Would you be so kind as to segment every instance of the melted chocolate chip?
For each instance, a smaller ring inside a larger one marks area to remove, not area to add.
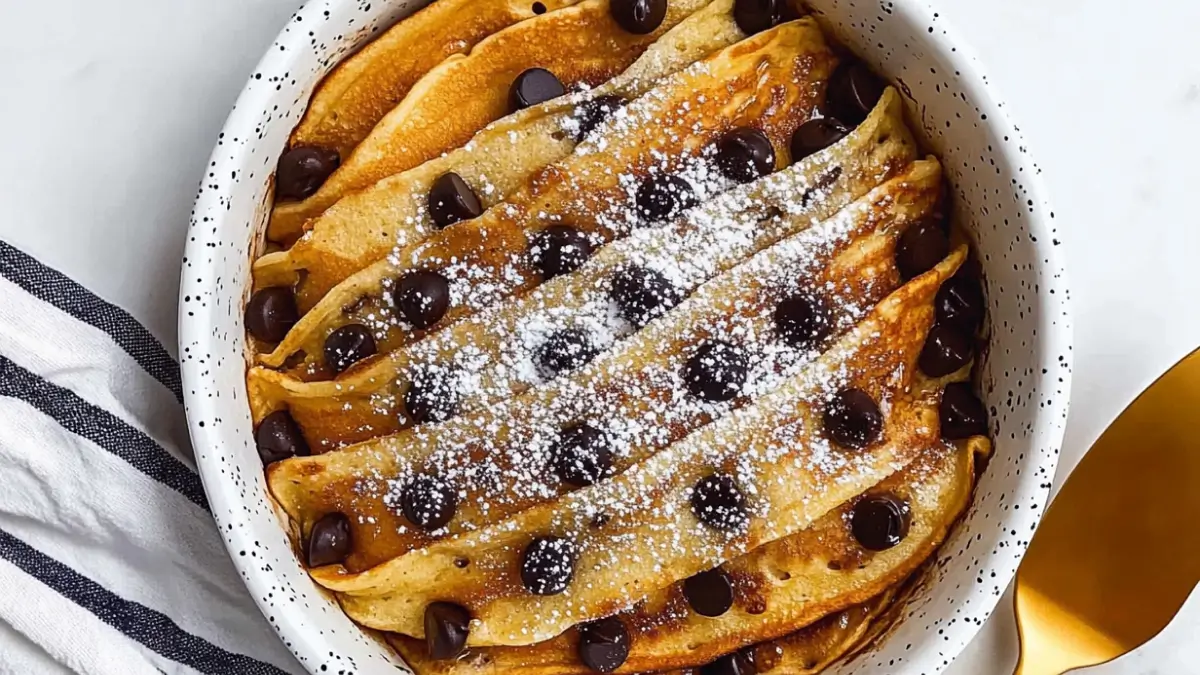
[[[722,569],[718,567],[697,574],[685,580],[682,588],[684,596],[693,610],[700,615],[708,617],[716,617],[724,614],[732,607],[734,599],[732,577]]]
[[[938,291],[935,302],[937,322],[955,326],[965,333],[974,334],[978,329],[985,315],[985,301],[981,281],[976,277],[961,269],[945,283]]]
[[[414,424],[435,423],[444,421],[452,417],[458,412],[459,396],[457,388],[457,379],[441,370],[434,370],[421,373],[415,377],[405,395],[405,407],[408,416]]]
[[[727,401],[737,396],[745,383],[749,366],[747,357],[743,349],[730,343],[718,340],[710,340],[700,347],[688,361],[685,368],[684,378],[690,393],[699,399],[716,402]]]
[[[778,25],[783,20],[784,0],[736,0],[733,13],[736,24],[747,36],[756,34]]]
[[[760,130],[748,127],[741,127],[730,131],[722,137],[717,146],[717,165],[725,176],[739,183],[748,183],[775,170],[776,159],[774,149],[769,138]]]
[[[550,336],[537,352],[537,361],[544,375],[551,378],[563,373],[575,370],[590,362],[600,351],[594,344],[586,331],[576,328],[562,330]]]
[[[339,328],[331,333],[326,339],[324,346],[324,357],[326,362],[335,373],[339,374],[358,362],[377,353],[377,347],[373,336],[368,328],[360,324],[349,324]]]
[[[523,552],[521,566],[521,579],[526,589],[533,594],[542,596],[555,595],[564,591],[573,577],[576,554],[576,546],[571,540],[551,536],[534,539]]]
[[[848,388],[840,391],[830,400],[825,409],[823,417],[823,423],[826,433],[838,444],[846,448],[860,449],[878,440],[883,428],[883,416],[876,402],[863,390],[856,388]]]
[[[930,331],[918,359],[918,365],[921,371],[931,377],[941,377],[957,371],[973,359],[973,339],[954,327],[946,325],[935,325]]]
[[[393,295],[394,304],[399,314],[409,323],[419,329],[429,328],[438,322],[446,313],[450,304],[450,285],[448,279],[438,272],[430,270],[418,270],[404,274],[397,282]]]
[[[947,440],[957,440],[987,434],[987,414],[984,404],[976,395],[969,383],[961,382],[948,384],[944,389],[939,407],[939,416],[941,436]]]
[[[911,511],[907,502],[891,494],[866,495],[853,506],[850,521],[852,534],[862,547],[872,551],[884,551],[898,544],[907,536],[911,519]]]
[[[873,73],[863,64],[855,62],[841,64],[830,78],[827,90],[827,105],[833,116],[849,124],[857,125],[864,121],[882,96],[886,85],[884,81]]]
[[[700,521],[712,528],[724,531],[742,531],[749,525],[749,517],[745,498],[732,477],[726,474],[713,474],[702,479],[695,485],[691,498],[692,511]]]
[[[521,110],[558,97],[565,94],[565,88],[559,79],[551,72],[542,68],[531,68],[520,73],[514,81],[510,90],[510,105],[513,110]]]
[[[406,518],[414,525],[425,531],[437,530],[450,522],[456,512],[457,498],[455,490],[445,481],[428,474],[422,474],[414,477],[405,487],[401,496],[401,508]]]
[[[431,659],[442,660],[455,658],[463,652],[467,641],[471,617],[466,609],[454,603],[438,601],[427,605],[424,615],[424,626],[427,649]]]
[[[680,300],[678,291],[662,273],[646,267],[633,266],[620,269],[613,277],[611,296],[616,303],[622,316],[636,327],[640,327],[674,307]]]
[[[907,228],[900,237],[896,247],[896,264],[902,278],[907,281],[933,268],[949,254],[950,248],[949,240],[942,226],[931,220],[924,220]]]
[[[570,273],[582,266],[593,252],[593,247],[584,233],[573,227],[566,225],[554,225],[540,232],[535,238],[530,248],[531,257],[535,265],[540,269],[545,280]]]
[[[700,675],[757,675],[757,670],[753,648],[746,649],[723,656],[711,663],[700,668]]]
[[[613,18],[624,30],[634,34],[643,35],[651,33],[661,25],[665,17],[668,4],[667,0],[611,0],[610,5],[610,11]]]
[[[311,529],[307,551],[308,567],[314,568],[343,562],[350,552],[352,543],[349,519],[344,514],[335,512],[324,515],[314,523]]]
[[[298,426],[287,410],[280,410],[270,414],[262,420],[255,432],[256,446],[264,466],[294,456],[310,456],[310,450]]]
[[[623,97],[616,95],[603,95],[582,103],[576,110],[574,115],[577,127],[573,136],[577,142],[581,140],[609,117],[614,112],[628,103]]]
[[[257,339],[266,342],[276,343],[284,339],[288,332],[299,320],[299,316],[292,289],[287,287],[273,287],[260,290],[252,295],[245,309],[245,321],[248,332]]]
[[[340,165],[340,154],[335,150],[309,146],[300,146],[288,150],[281,156],[276,173],[276,198],[280,201],[291,201],[302,200],[314,194],[326,180]]]
[[[849,129],[836,119],[826,117],[808,121],[797,128],[792,137],[790,148],[792,162],[797,162],[835,144],[842,139],[849,133]]]
[[[776,330],[780,337],[788,344],[797,348],[807,348],[826,338],[832,330],[830,311],[826,303],[818,296],[808,293],[798,293],[782,300],[777,306],[774,315]]]
[[[552,452],[554,472],[565,482],[578,487],[590,486],[613,474],[613,455],[608,439],[602,431],[586,423],[581,423],[563,430]]]
[[[474,192],[457,173],[449,172],[440,176],[433,182],[428,197],[428,204],[432,220],[440,229],[460,221],[473,219],[481,215],[483,211],[482,205]]]
[[[592,670],[603,673],[613,672],[625,662],[630,652],[630,638],[629,633],[623,622],[614,616],[587,623],[580,626],[578,651],[581,661]]]
[[[699,202],[691,185],[685,179],[672,175],[660,174],[643,182],[638,188],[635,200],[639,219],[646,224],[664,221],[677,217],[684,211],[697,205]]]

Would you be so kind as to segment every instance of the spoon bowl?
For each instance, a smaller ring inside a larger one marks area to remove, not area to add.
[[[1077,668],[1104,663],[1133,650],[1163,630],[1200,579],[1200,540],[1193,528],[1200,511],[1200,433],[1195,420],[1200,413],[1200,354],[1198,350],[1182,360],[1141,394],[1102,435],[1070,477],[1049,508],[1018,572],[1015,598],[1022,653],[1016,675],[1055,675]]]

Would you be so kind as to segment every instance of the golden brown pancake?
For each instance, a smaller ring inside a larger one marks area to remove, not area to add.
[[[519,0],[438,0],[429,4],[372,40],[358,52],[342,62],[323,79],[310,101],[304,117],[291,136],[291,146],[315,146],[337,150],[342,157],[347,157],[381,119],[401,101],[419,78],[450,56],[463,53],[491,34],[539,14],[576,4],[580,0],[542,0],[538,4]],[[541,13],[533,8],[540,3]]]
[[[256,420],[285,406],[301,427],[311,447],[321,451],[397,431],[405,424],[402,400],[414,373],[430,363],[454,363],[461,347],[470,346],[471,359],[455,366],[472,378],[471,391],[464,393],[460,409],[466,412],[519,393],[538,381],[526,363],[535,347],[520,330],[535,321],[553,328],[568,320],[577,326],[606,321],[608,279],[626,264],[653,263],[662,269],[676,269],[676,290],[683,295],[759,250],[828,217],[894,175],[916,157],[915,145],[902,120],[902,107],[897,93],[889,88],[871,116],[843,141],[794,165],[716,198],[670,227],[644,232],[600,251],[577,273],[550,281],[526,296],[489,308],[419,342],[329,382],[306,382],[288,374],[257,366],[249,372],[250,390]],[[510,375],[521,366],[530,378]],[[679,267],[676,260],[690,260],[688,268]]]
[[[813,351],[782,347],[773,331],[770,308],[793,287],[825,288],[834,335],[849,329],[873,306],[900,285],[894,262],[895,239],[909,226],[931,215],[940,191],[940,172],[935,161],[923,161],[823,224],[784,241],[701,286],[697,293],[665,316],[615,346],[580,371],[520,396],[430,428],[419,427],[395,436],[319,456],[294,458],[273,465],[268,476],[275,498],[306,533],[316,519],[331,511],[352,514],[353,548],[345,563],[351,571],[361,571],[438,539],[414,527],[394,510],[394,491],[415,473],[464,477],[456,516],[438,536],[456,535],[492,524],[570,488],[548,473],[521,471],[522,464],[545,465],[547,444],[557,431],[583,419],[600,428],[624,430],[617,441],[628,449],[616,460],[617,471],[637,463],[727,411],[681,398],[676,377],[689,356],[711,336],[729,332],[746,336],[739,342],[756,357],[756,386],[731,403],[741,406],[814,357]],[[471,471],[484,466],[495,477],[472,489]],[[321,577],[340,573],[316,571]]]
[[[989,442],[982,436],[954,445],[937,442],[910,464],[867,492],[898,497],[911,509],[909,532],[899,544],[885,551],[871,552],[856,541],[848,526],[857,498],[841,505],[807,529],[757,549],[721,566],[733,581],[734,606],[719,617],[703,617],[691,609],[679,583],[657,591],[636,607],[616,615],[631,630],[631,654],[616,673],[633,673],[700,666],[720,656],[751,645],[759,672],[795,673],[816,672],[862,643],[871,622],[886,608],[894,589],[919,567],[940,544],[968,504],[974,478],[974,455]],[[393,643],[419,675],[495,675],[518,672],[527,675],[584,675],[591,671],[578,660],[578,631],[571,630],[558,637],[532,646],[475,648],[456,661],[434,661],[427,657],[423,640],[393,639]],[[963,379],[965,372],[949,379]]]
[[[759,33],[671,77],[609,119],[570,156],[539,171],[524,190],[475,219],[456,223],[415,245],[404,248],[343,281],[300,320],[273,352],[259,356],[263,364],[279,368],[301,351],[305,360],[292,371],[313,379],[327,379],[321,354],[326,336],[344,324],[357,323],[376,331],[375,341],[382,354],[403,346],[445,325],[539,284],[542,276],[527,253],[532,240],[546,228],[567,222],[599,245],[627,233],[632,226],[633,186],[661,173],[694,172],[700,199],[729,187],[704,167],[703,155],[731,127],[752,126],[763,132],[776,148],[785,147],[794,129],[810,117],[836,62],[814,21],[802,18]],[[438,323],[426,330],[416,330],[394,315],[389,288],[399,276],[418,270],[435,270],[450,281],[452,303]]]
[[[916,360],[932,322],[934,294],[966,258],[962,248],[932,270],[914,279],[874,308],[857,326],[807,367],[758,400],[727,415],[615,477],[523,511],[503,521],[393,559],[358,575],[338,575],[335,570],[313,570],[315,580],[338,593],[344,610],[364,626],[422,637],[424,608],[430,601],[450,601],[467,608],[473,617],[469,645],[524,645],[550,639],[576,623],[606,616],[643,598],[650,592],[807,527],[836,506],[865,491],[904,466],[938,438],[937,399],[940,394],[912,395]],[[885,410],[882,441],[851,454],[832,444],[821,430],[821,409],[838,391],[852,386],[865,392]],[[521,554],[535,536],[553,536],[572,541],[577,554],[568,593],[531,597],[518,575]],[[703,525],[687,505],[691,490],[702,480],[719,475],[736,475],[745,480],[749,510],[744,526],[730,534]],[[606,517],[602,527],[591,525],[601,513]]]
[[[267,231],[269,239],[290,244],[301,232],[304,224],[350,192],[370,186],[382,178],[410,169],[446,150],[460,146],[483,127],[511,112],[510,85],[521,72],[538,66],[555,74],[565,87],[598,86],[627,68],[652,42],[688,15],[704,6],[709,0],[671,0],[663,23],[652,33],[639,35],[627,32],[610,16],[609,0],[584,0],[578,4],[525,20],[490,36],[463,54],[450,56],[419,79],[395,108],[388,112],[312,196],[300,202],[278,204],[273,211]]]
[[[340,281],[397,248],[418,242],[437,229],[429,214],[426,196],[437,178],[451,171],[465,178],[485,209],[501,202],[526,183],[532,173],[568,155],[579,141],[580,116],[590,101],[610,95],[629,100],[647,92],[657,81],[745,37],[732,18],[733,0],[715,0],[668,31],[623,73],[593,90],[557,99],[514,113],[484,128],[465,145],[341,199],[306,225],[306,234],[289,249],[270,253],[254,261],[255,286],[294,286],[299,310],[307,311]]]

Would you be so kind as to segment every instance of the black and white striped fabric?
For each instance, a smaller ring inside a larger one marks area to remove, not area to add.
[[[214,524],[188,447],[178,364],[158,340],[126,312],[0,240],[0,644],[0,673],[176,674],[278,675],[303,672],[256,609],[228,558]]]

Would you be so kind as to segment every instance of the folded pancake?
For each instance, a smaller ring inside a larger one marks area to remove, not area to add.
[[[340,281],[399,247],[407,247],[437,230],[430,217],[427,196],[436,179],[449,172],[457,173],[471,186],[484,209],[501,202],[523,185],[534,172],[570,154],[580,139],[580,115],[592,101],[608,95],[630,100],[648,91],[657,81],[745,37],[732,18],[733,0],[716,0],[666,32],[625,72],[593,90],[562,97],[515,113],[493,123],[470,139],[466,145],[344,197],[306,225],[306,233],[289,249],[267,254],[253,263],[256,286],[294,286],[299,310],[305,312]]]
[[[542,13],[577,4],[578,0],[542,0],[540,4],[517,0],[438,0],[429,4],[373,39],[359,51],[342,62],[322,80],[310,101],[306,113],[291,136],[291,146],[314,146],[337,150],[341,157],[347,157],[381,119],[401,101],[420,77],[452,55],[465,53],[481,40],[498,31]],[[539,4],[541,12],[533,9]]]
[[[573,374],[506,401],[438,425],[413,428],[394,436],[318,456],[292,458],[269,467],[267,480],[276,499],[306,536],[315,521],[331,511],[348,514],[353,541],[344,568],[314,569],[316,580],[344,590],[369,581],[370,568],[443,537],[478,529],[570,490],[572,486],[547,469],[560,430],[581,422],[606,430],[614,448],[614,473],[632,466],[733,408],[740,407],[814,359],[824,345],[853,326],[876,304],[899,286],[894,244],[902,231],[932,215],[941,188],[937,162],[923,161],[824,223],[784,241],[702,286],[691,298]],[[679,375],[691,357],[712,335],[738,334],[740,347],[754,365],[742,394],[723,405],[697,400],[680,388]],[[771,309],[780,299],[805,289],[817,289],[828,309],[829,337],[795,347],[778,339]],[[395,507],[415,475],[434,475],[454,485],[459,495],[455,514],[439,531],[427,532],[412,525]],[[351,573],[366,570],[360,581]]]
[[[633,205],[640,186],[650,180],[660,193],[678,192],[680,180],[702,201],[731,186],[711,165],[714,143],[732,127],[754,126],[778,148],[785,147],[794,129],[810,117],[836,61],[813,20],[804,19],[780,25],[747,39],[677,74],[612,116],[566,158],[539,171],[525,189],[474,219],[456,223],[417,244],[400,250],[343,281],[297,323],[273,352],[259,356],[264,364],[277,368],[301,351],[305,359],[294,370],[316,380],[330,375],[320,355],[326,337],[339,327],[353,323],[374,331],[379,353],[385,353],[478,310],[537,285],[543,277],[529,246],[546,228],[565,226],[594,247],[626,234],[638,221]],[[402,320],[395,310],[391,291],[401,276],[419,271],[437,275],[448,286],[449,306],[432,325],[422,331]]]
[[[402,401],[415,375],[434,364],[452,365],[457,381],[471,384],[460,393],[459,412],[468,412],[518,393],[541,381],[532,361],[544,337],[565,328],[597,326],[604,339],[620,340],[634,328],[611,313],[609,297],[613,275],[627,266],[648,267],[672,276],[674,292],[685,298],[698,285],[767,246],[823,220],[899,172],[916,157],[915,145],[902,120],[902,106],[896,91],[888,89],[869,118],[842,141],[783,170],[719,196],[669,227],[641,230],[599,252],[575,273],[551,280],[526,295],[492,307],[331,382],[306,382],[284,373],[260,367],[250,369],[249,383],[255,420],[286,406],[303,431],[310,447],[321,451],[397,431],[407,424]],[[901,190],[902,181],[866,198],[883,208],[891,190]],[[908,175],[909,182],[923,180],[921,172],[937,169],[928,167]]]
[[[870,551],[856,540],[849,525],[859,497],[840,505],[804,530],[763,546],[720,566],[732,585],[733,601],[729,609],[717,617],[705,617],[692,610],[680,583],[656,591],[634,607],[616,615],[630,633],[630,655],[615,673],[632,673],[702,666],[721,656],[750,646],[758,673],[794,674],[816,672],[860,645],[901,584],[936,550],[967,506],[974,483],[974,456],[989,446],[985,436],[955,443],[935,442],[906,467],[867,491],[866,495],[885,495],[898,499],[910,509],[908,532],[898,544],[884,551]],[[578,657],[578,629],[572,629],[553,639],[529,646],[474,648],[456,660],[439,661],[428,658],[424,641],[405,637],[390,640],[419,675],[585,675],[592,672]],[[966,377],[966,370],[942,381],[923,380],[916,386],[935,396],[941,384]]]
[[[963,247],[889,296],[819,358],[751,404],[730,413],[613,478],[528,509],[499,523],[435,543],[343,580],[333,575],[314,575],[318,582],[337,592],[346,614],[366,626],[421,637],[426,604],[438,600],[465,606],[473,618],[468,645],[528,645],[554,637],[576,623],[610,615],[675,582],[804,529],[837,506],[872,487],[907,464],[938,439],[937,398],[914,395],[917,358],[934,319],[934,295],[967,256]],[[821,422],[829,404],[849,396],[869,398],[878,424],[867,445],[856,450],[831,442]],[[566,573],[562,585],[539,580]]]
[[[599,85],[629,67],[644,50],[670,28],[710,0],[673,0],[667,4],[665,19],[652,33],[641,35],[626,31],[612,17],[609,0],[584,0],[578,4],[522,21],[482,40],[465,54],[453,55],[421,77],[394,109],[387,113],[313,195],[302,201],[275,205],[267,230],[268,239],[289,244],[300,235],[304,224],[350,192],[370,186],[382,178],[409,169],[449,149],[461,146],[483,127],[511,112],[510,87],[518,75],[534,66],[553,72],[566,88]]]

